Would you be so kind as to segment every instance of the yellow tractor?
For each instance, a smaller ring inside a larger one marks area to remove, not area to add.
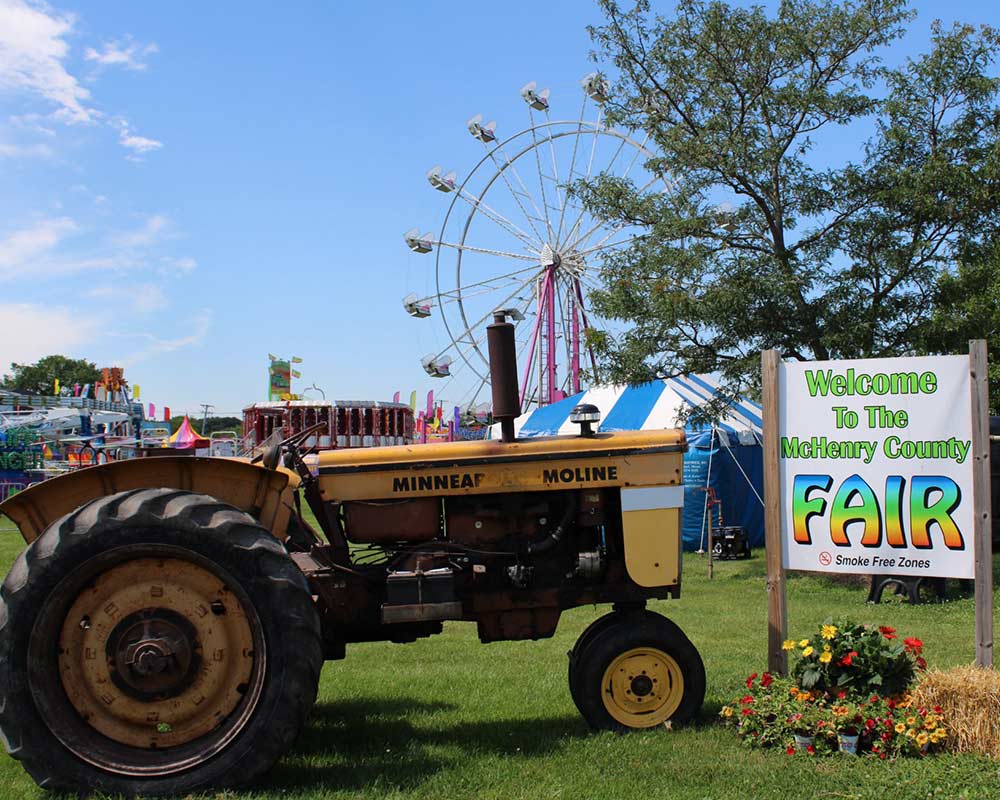
[[[157,457],[90,467],[28,489],[0,505],[28,542],[0,589],[0,726],[7,749],[41,786],[55,790],[171,794],[250,783],[288,749],[313,705],[323,660],[343,659],[350,643],[372,641],[408,642],[440,633],[445,621],[475,621],[482,642],[552,637],[563,609],[601,603],[614,608],[584,631],[569,655],[569,686],[574,701],[590,727],[625,731],[687,721],[699,712],[705,692],[705,669],[695,648],[675,623],[644,608],[648,599],[680,596],[683,431],[594,433],[597,408],[577,406],[580,435],[515,440],[512,421],[519,413],[512,327],[500,313],[488,330],[495,415],[503,431],[499,440],[325,452],[308,459],[301,450],[308,430],[267,451],[257,463],[232,459]],[[302,499],[318,521],[318,532],[303,518]]]

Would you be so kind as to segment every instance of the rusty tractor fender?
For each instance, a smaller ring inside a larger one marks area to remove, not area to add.
[[[33,485],[0,503],[0,513],[11,518],[29,545],[53,522],[92,500],[127,490],[147,488],[173,488],[207,495],[249,513],[283,542],[293,508],[292,494],[301,481],[297,475],[286,469],[272,470],[240,459],[176,456],[128,460],[88,467]]]

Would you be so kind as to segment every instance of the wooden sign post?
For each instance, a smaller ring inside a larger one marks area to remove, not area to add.
[[[764,490],[765,494],[765,546],[767,562],[768,628],[768,668],[770,672],[786,676],[788,669],[787,653],[782,646],[787,636],[787,618],[785,576],[782,560],[781,500],[779,465],[779,400],[778,371],[780,357],[776,349],[762,352]]]
[[[763,438],[768,610],[768,670],[787,675],[787,622],[785,568],[851,573],[975,578],[976,665],[993,666],[993,609],[989,413],[986,342],[971,340],[967,368],[958,356],[782,363],[776,350],[762,352]],[[884,514],[879,502],[894,510],[891,517]],[[947,494],[955,503],[950,507],[940,500]],[[874,487],[886,493],[881,502]],[[782,487],[782,474],[790,485]]]
[[[987,668],[993,667],[993,586],[991,504],[989,415],[987,363],[987,349],[985,340],[970,340],[970,363],[972,418],[973,483],[975,523],[975,605],[976,665]]]

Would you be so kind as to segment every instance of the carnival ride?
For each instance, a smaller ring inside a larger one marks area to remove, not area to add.
[[[407,444],[414,442],[414,417],[412,408],[404,403],[375,401],[336,401],[288,400],[255,403],[243,408],[244,452],[255,453],[270,439],[292,436],[309,431],[303,442],[303,447],[321,450]]]
[[[424,320],[437,312],[443,323],[444,345],[420,359],[424,370],[433,378],[450,378],[461,365],[474,375],[467,405],[472,406],[489,379],[483,324],[500,308],[517,322],[521,407],[544,406],[580,390],[585,369],[595,379],[598,367],[584,335],[595,321],[587,301],[588,290],[594,288],[604,255],[629,244],[639,232],[634,226],[614,225],[593,215],[581,202],[574,185],[600,175],[630,182],[642,192],[669,188],[665,179],[648,171],[645,163],[654,155],[647,148],[648,135],[640,141],[603,123],[609,83],[600,74],[592,72],[582,80],[583,102],[578,118],[555,120],[550,118],[550,92],[530,82],[519,91],[529,113],[529,126],[503,139],[495,122],[478,115],[467,121],[467,131],[484,146],[485,154],[463,179],[437,164],[425,175],[432,189],[452,196],[437,234],[413,228],[403,235],[406,245],[415,254],[434,254],[434,289],[426,293],[410,292],[402,304],[411,317]]]

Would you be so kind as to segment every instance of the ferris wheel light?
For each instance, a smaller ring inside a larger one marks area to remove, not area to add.
[[[498,309],[492,313],[495,315],[503,315],[511,320],[515,322],[524,320],[524,314],[517,308],[512,307],[510,308],[506,308]]]
[[[581,86],[586,94],[597,103],[604,103],[608,99],[610,88],[610,84],[600,72],[592,72],[584,77],[581,81]]]
[[[438,356],[434,354],[427,354],[421,360],[421,365],[426,372],[432,377],[450,377],[450,367],[452,362],[452,358],[446,355]]]
[[[402,301],[403,306],[407,313],[416,318],[425,318],[431,316],[431,304],[425,300],[421,299],[414,293],[409,293]]]
[[[419,253],[428,253],[432,251],[433,247],[433,235],[430,231],[420,236],[418,228],[412,228],[404,234],[404,239],[408,247],[413,251]]]
[[[520,95],[531,108],[542,111],[548,110],[549,104],[550,89],[546,88],[539,92],[535,91],[537,83],[533,81],[520,88]]]
[[[467,121],[467,128],[473,137],[485,143],[495,141],[496,137],[495,133],[497,125],[495,120],[482,124],[483,117],[480,113]]]
[[[426,177],[433,188],[446,193],[453,191],[455,190],[457,173],[452,171],[442,176],[443,169],[440,165],[436,165],[426,173]]]

